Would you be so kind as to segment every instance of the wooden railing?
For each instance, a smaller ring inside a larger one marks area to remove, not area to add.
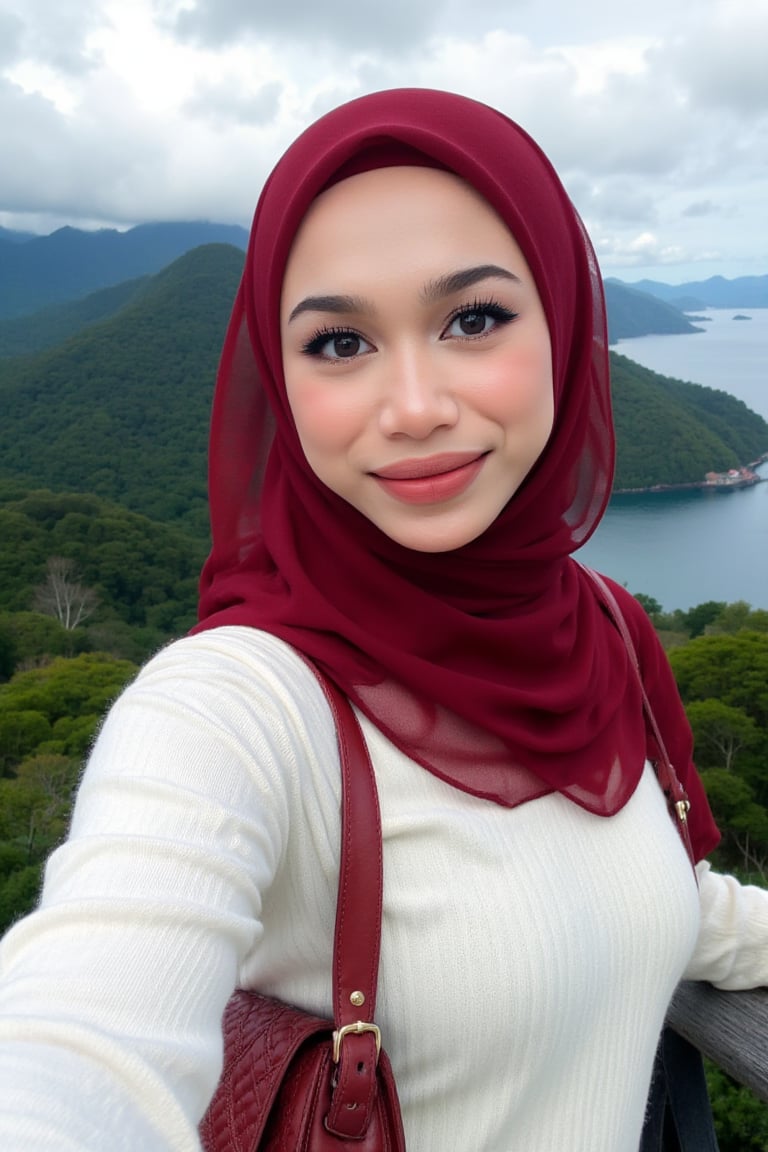
[[[768,988],[735,993],[719,991],[704,983],[684,982],[679,986],[667,1015],[668,1023],[681,1035],[738,1082],[746,1086],[764,1101],[768,1102]]]

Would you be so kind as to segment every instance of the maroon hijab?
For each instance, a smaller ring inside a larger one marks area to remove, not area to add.
[[[626,803],[637,785],[649,746],[638,689],[620,638],[571,553],[592,535],[610,495],[614,454],[603,294],[596,261],[582,224],[546,156],[518,126],[493,109],[457,95],[420,89],[402,89],[360,97],[323,117],[297,138],[268,179],[257,207],[243,275],[222,355],[214,402],[210,456],[210,495],[213,547],[202,576],[199,630],[229,624],[247,624],[282,637],[321,666],[394,744],[430,771],[464,791],[511,807],[557,789],[593,813],[612,815]],[[356,172],[403,163],[432,165],[453,172],[474,186],[505,220],[531,268],[548,321],[553,357],[555,420],[548,446],[513,499],[482,537],[448,554],[419,553],[397,544],[315,477],[302,453],[287,401],[281,363],[279,308],[283,274],[293,238],[310,203],[325,187]],[[693,796],[692,827],[699,856],[712,848],[718,837],[690,758],[690,733],[668,667],[642,609],[621,588],[617,590],[639,649],[646,683],[674,763]]]

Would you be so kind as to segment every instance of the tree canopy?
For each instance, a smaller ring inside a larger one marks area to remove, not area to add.
[[[31,486],[96,494],[162,521],[180,521],[201,538],[207,535],[207,437],[211,399],[219,354],[242,265],[242,252],[223,244],[194,250],[156,276],[116,315],[79,333],[57,347],[37,355],[0,360],[0,398],[5,416],[0,426],[0,476]]]
[[[627,489],[702,481],[707,471],[724,471],[756,460],[768,450],[768,424],[740,401],[724,392],[670,379],[640,367],[625,357],[612,354],[612,391],[617,442],[616,489]]]
[[[670,660],[694,735],[696,760],[714,813],[723,834],[723,845],[719,852],[725,865],[768,877],[768,632],[745,629],[717,634],[718,618],[714,619],[710,635],[701,635],[670,652]],[[728,605],[720,615],[728,621]]]
[[[194,623],[198,576],[207,549],[204,541],[170,525],[159,523],[93,496],[39,490],[22,495],[13,489],[9,499],[0,490],[0,622],[3,612],[21,614],[21,620],[0,627],[0,670],[2,666],[3,635],[7,646],[19,641],[19,628],[28,634],[33,625],[26,614],[39,605],[39,590],[49,578],[52,557],[67,562],[81,591],[93,592],[92,612],[79,625],[106,635],[111,626],[118,636],[121,625],[150,631],[156,642],[185,631]],[[56,652],[70,652],[81,643],[79,639],[56,643],[58,632],[49,622],[34,625]]]

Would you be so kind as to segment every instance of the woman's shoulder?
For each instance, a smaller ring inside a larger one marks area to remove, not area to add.
[[[115,702],[103,727],[118,730],[127,737],[138,731],[153,731],[160,742],[175,738],[187,747],[199,740],[240,747],[250,760],[248,750],[259,749],[264,757],[269,749],[302,749],[308,758],[313,747],[331,750],[334,746],[335,730],[323,693],[312,671],[294,648],[271,634],[243,626],[226,626],[177,639],[154,654]]]
[[[155,690],[162,685],[167,692],[176,686],[190,698],[199,696],[236,697],[244,693],[251,697],[258,696],[263,705],[269,698],[313,707],[323,694],[311,670],[298,652],[283,640],[269,633],[245,626],[229,625],[185,636],[173,641],[155,653],[140,670],[127,692]]]
[[[210,804],[262,819],[257,813],[268,809],[285,834],[292,811],[299,812],[304,796],[331,791],[338,775],[336,731],[321,689],[312,672],[290,646],[272,636],[249,628],[230,626],[179,639],[156,653],[117,699],[103,722],[83,779],[77,813],[85,813],[107,793],[111,796],[128,784],[132,790],[173,797],[174,805],[187,796],[195,812]]]
[[[296,649],[275,635],[249,626],[229,624],[219,627],[194,632],[172,640],[157,651],[141,669],[140,676],[157,668],[178,667],[182,665],[190,669],[209,665],[213,662],[236,665],[240,663],[252,666],[260,665],[309,670],[305,662]]]

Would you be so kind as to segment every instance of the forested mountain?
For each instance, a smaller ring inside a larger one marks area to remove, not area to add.
[[[98,289],[157,272],[193,248],[210,243],[225,243],[244,249],[248,232],[239,226],[196,222],[144,224],[123,232],[112,229],[86,231],[65,227],[47,236],[41,236],[21,242],[0,235],[0,319],[31,314],[51,304],[79,298]]]
[[[194,249],[149,281],[118,314],[83,331],[55,349],[37,355],[0,361],[0,402],[5,416],[0,424],[0,477],[20,479],[28,486],[94,493],[159,520],[183,522],[201,537],[207,532],[206,485],[206,447],[209,412],[219,352],[242,267],[242,253],[227,244]]]
[[[94,292],[85,297],[52,305],[31,315],[0,319],[0,357],[17,356],[54,346],[99,320],[113,316],[142,289],[150,277],[142,277]],[[614,281],[606,281],[605,286],[609,339],[612,344],[621,339],[654,334],[682,334],[700,331],[679,309],[648,294],[636,291]]]
[[[112,313],[120,306],[116,297],[100,297],[91,301],[81,315],[77,309],[43,315],[31,326],[2,324],[3,320],[29,317],[52,305],[77,301],[105,287],[123,287],[125,281],[154,274],[191,249],[210,243],[228,243],[244,251],[249,233],[242,227],[203,223],[144,224],[121,233],[111,228],[93,232],[64,227],[46,237],[0,229],[0,355],[16,355],[46,347],[77,331],[79,314],[87,324]],[[715,278],[706,282],[675,287],[646,280],[630,286],[617,279],[606,280],[610,341],[642,335],[691,332],[695,330],[679,310],[694,310],[707,306],[758,306],[757,300],[768,306],[768,277],[752,277],[731,281]]]
[[[646,369],[625,357],[611,352],[613,405],[617,442],[616,489],[628,489],[701,480],[708,470],[721,471],[755,460],[768,450],[768,423],[739,400],[726,392],[670,379]]]
[[[110,318],[88,326],[58,346],[41,353],[0,360],[0,477],[34,488],[91,493],[161,521],[180,523],[202,540],[207,535],[206,450],[209,413],[219,352],[242,267],[242,252],[224,244],[194,249],[156,276],[126,288],[127,301]],[[701,480],[708,470],[721,470],[753,460],[768,450],[768,424],[727,393],[667,380],[620,356],[612,356],[614,402],[618,441],[617,487],[624,488]],[[116,291],[110,302],[120,303]]]
[[[620,281],[614,282],[635,290],[648,293],[686,311],[691,311],[706,307],[717,308],[768,308],[768,275],[727,278],[715,276],[703,281],[690,281],[676,285],[645,279],[630,284]]]
[[[51,305],[31,315],[5,319],[0,319],[0,357],[17,356],[53,347],[98,321],[111,317],[133,299],[148,284],[149,276],[123,282],[113,287],[104,288],[83,298]]]
[[[609,342],[613,344],[619,340],[648,335],[695,333],[704,329],[694,325],[677,307],[645,292],[639,291],[613,280],[606,280],[604,284],[607,314]]]

